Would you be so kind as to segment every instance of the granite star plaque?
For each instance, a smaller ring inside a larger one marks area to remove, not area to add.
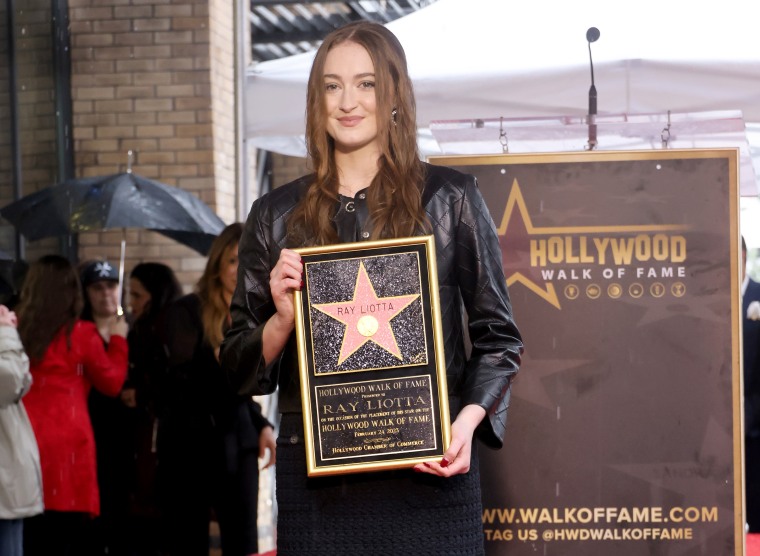
[[[304,287],[295,293],[296,325],[308,475],[315,476],[404,468],[442,456],[450,440],[450,423],[433,236],[344,244],[298,249],[304,264]]]

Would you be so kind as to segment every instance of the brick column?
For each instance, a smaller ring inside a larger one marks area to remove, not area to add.
[[[102,175],[125,171],[128,150],[135,152],[133,172],[192,192],[209,205],[228,223],[234,218],[235,179],[234,164],[234,57],[232,7],[230,0],[69,0],[71,29],[73,117],[77,176]],[[205,265],[205,259],[183,246],[152,232],[130,230],[127,235],[127,272],[139,261],[160,261],[170,265],[187,290],[191,288]],[[105,256],[112,260],[118,259],[121,231],[80,235],[80,258]]]

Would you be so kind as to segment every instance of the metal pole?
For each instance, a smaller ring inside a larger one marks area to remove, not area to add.
[[[235,38],[234,42],[235,86],[235,94],[236,176],[235,199],[235,219],[239,221],[245,221],[250,203],[248,146],[246,134],[246,104],[245,100],[246,80],[246,68],[250,61],[250,38],[247,25],[249,8],[247,4],[248,0],[236,0],[233,23]]]

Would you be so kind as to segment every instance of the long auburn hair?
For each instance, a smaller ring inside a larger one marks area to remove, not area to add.
[[[59,331],[65,327],[68,341],[74,325],[80,315],[83,304],[82,293],[78,275],[75,269],[67,259],[58,255],[46,255],[30,266],[20,293],[20,299],[17,311],[19,323],[18,332],[25,350],[31,359],[38,360],[42,358],[47,348]]]
[[[337,242],[338,238],[332,223],[338,197],[339,177],[334,155],[335,149],[334,141],[327,132],[327,113],[325,96],[324,69],[326,58],[331,49],[343,43],[352,42],[365,48],[374,64],[376,107],[381,154],[378,163],[378,172],[367,192],[367,199],[373,239],[411,236],[428,226],[421,195],[424,179],[424,166],[420,160],[416,139],[416,105],[404,51],[396,36],[382,25],[365,20],[341,27],[327,35],[316,54],[308,81],[306,119],[306,137],[308,154],[314,169],[313,181],[288,221],[290,243],[294,245],[323,245]]]
[[[196,286],[196,292],[201,301],[203,330],[206,341],[216,350],[221,344],[223,339],[225,326],[229,315],[229,307],[224,298],[223,287],[220,277],[226,252],[239,243],[243,233],[243,223],[236,222],[225,227],[219,235],[212,243],[204,271]]]
[[[152,327],[158,324],[167,306],[181,296],[182,288],[173,270],[165,264],[156,262],[144,262],[135,266],[130,273],[130,278],[137,279],[151,295],[144,312],[134,324],[136,325]]]

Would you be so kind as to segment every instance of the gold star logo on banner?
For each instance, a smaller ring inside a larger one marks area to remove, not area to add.
[[[532,270],[530,262],[530,251],[529,247],[530,237],[539,231],[533,224],[518,183],[515,178],[501,223],[498,229],[506,273],[508,287],[517,282],[521,283],[537,295],[557,308],[561,307],[553,284],[543,279]]]
[[[530,212],[524,198],[517,179],[514,179],[500,225],[497,230],[500,240],[507,286],[511,287],[515,283],[521,283],[531,291],[560,310],[560,301],[552,281],[543,276],[540,269],[533,264],[531,256],[531,243],[538,237],[553,236],[563,239],[580,235],[609,234],[631,234],[655,232],[678,231],[689,229],[684,225],[663,225],[657,224],[645,225],[573,226],[535,226],[532,221]]]
[[[390,323],[392,319],[418,298],[419,294],[386,297],[378,298],[363,263],[360,263],[352,300],[330,303],[311,306],[345,325],[345,330],[342,342],[338,363],[341,364],[367,342],[372,341],[402,361],[402,356]]]

